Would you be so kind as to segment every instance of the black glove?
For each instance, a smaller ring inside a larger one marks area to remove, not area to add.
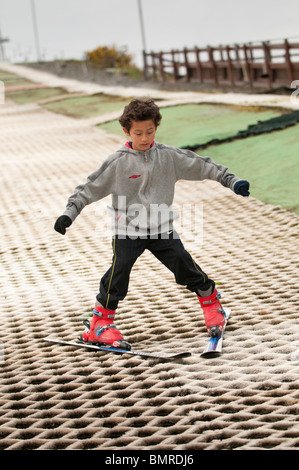
[[[61,215],[56,221],[54,227],[54,229],[58,232],[63,235],[66,233],[66,228],[70,226],[72,224],[72,220],[67,216],[65,215]]]
[[[248,181],[244,180],[240,180],[236,182],[234,186],[234,191],[235,193],[244,197],[248,197],[250,195],[249,188],[250,184]]]

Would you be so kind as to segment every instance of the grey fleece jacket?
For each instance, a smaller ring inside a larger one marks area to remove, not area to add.
[[[207,179],[218,181],[222,185],[233,190],[235,183],[241,179],[229,172],[228,168],[216,163],[209,157],[202,157],[190,151],[176,148],[156,142],[151,147],[147,152],[136,151],[130,148],[128,143],[123,145],[118,151],[106,158],[100,168],[89,176],[86,183],[78,186],[73,195],[69,197],[65,213],[73,222],[85,206],[112,194],[112,207],[109,208],[113,216],[112,230],[114,234],[133,236],[153,235],[171,230],[173,221],[177,216],[172,209],[175,187],[175,183],[179,180],[201,181]]]

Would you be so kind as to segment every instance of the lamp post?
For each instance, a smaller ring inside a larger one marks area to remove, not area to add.
[[[143,17],[142,7],[141,0],[138,0],[138,5],[139,15],[141,31],[142,39],[142,43],[143,51],[146,51],[146,46],[145,33]]]
[[[38,63],[40,60],[40,52],[39,39],[37,23],[35,7],[35,3],[34,0],[31,0],[31,9],[33,25],[34,30],[35,44],[37,59]]]
[[[146,46],[145,31],[143,17],[142,7],[141,0],[137,0],[138,2],[138,7],[140,24],[142,40],[142,44],[143,52],[142,52],[144,68],[144,78],[147,79],[147,75],[146,56]]]

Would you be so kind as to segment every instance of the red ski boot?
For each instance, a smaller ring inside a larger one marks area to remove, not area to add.
[[[215,290],[212,295],[206,297],[202,297],[198,296],[198,298],[203,310],[205,322],[208,332],[211,337],[217,337],[221,336],[222,330],[225,323],[225,312],[219,300],[222,296]]]
[[[95,306],[95,309],[93,311],[93,316],[90,325],[88,321],[84,323],[87,327],[88,331],[84,332],[80,339],[85,342],[93,344],[97,344],[110,346],[114,348],[129,350],[131,349],[130,344],[125,340],[120,332],[113,323],[114,318],[115,314],[115,310],[108,310],[100,306]]]

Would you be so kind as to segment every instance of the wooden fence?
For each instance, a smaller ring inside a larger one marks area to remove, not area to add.
[[[272,89],[276,87],[285,86],[291,87],[292,82],[299,79],[299,40],[284,39],[277,41],[270,41],[224,46],[199,48],[178,50],[172,50],[168,52],[144,52],[144,74],[146,79],[161,81],[197,81],[201,83],[208,83],[218,86],[242,86],[246,85],[252,88],[258,88]]]

